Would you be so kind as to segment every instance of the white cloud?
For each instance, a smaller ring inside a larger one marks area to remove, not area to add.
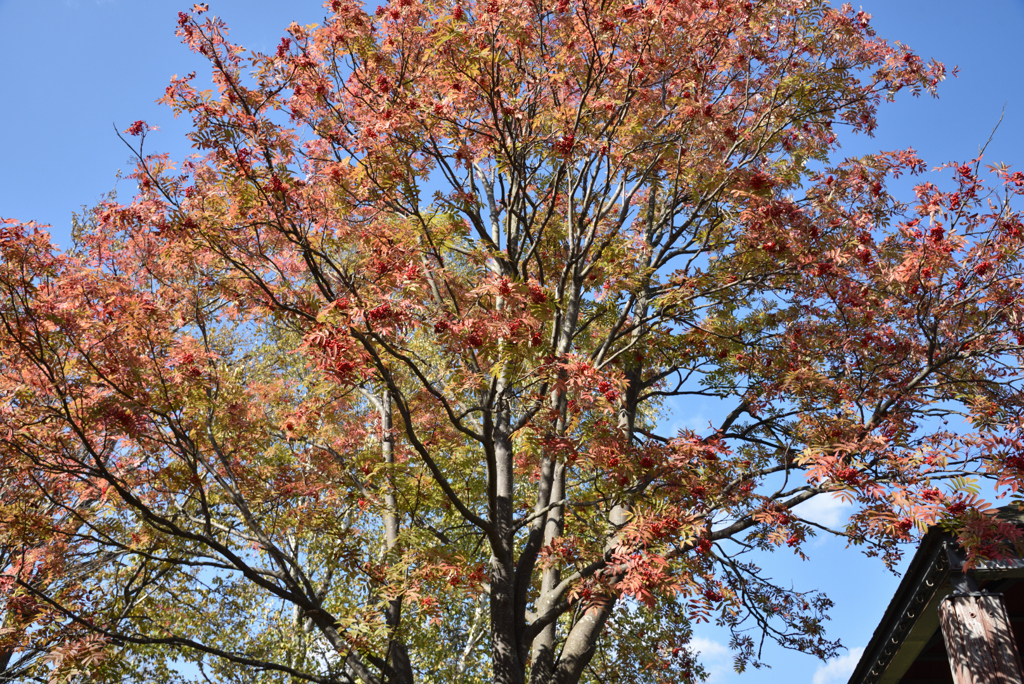
[[[815,497],[804,503],[798,505],[794,510],[802,518],[833,529],[844,526],[848,517],[852,505],[834,495],[824,494]]]
[[[719,642],[709,639],[701,637],[694,637],[690,642],[691,648],[700,653],[703,657],[711,659],[718,659],[730,657],[730,652],[728,648]]]
[[[813,676],[812,684],[841,684],[847,681],[859,661],[864,649],[859,647],[850,650],[847,654],[830,660],[818,668]]]
[[[701,637],[693,637],[690,642],[690,647],[699,654],[698,660],[704,667],[708,674],[705,684],[724,684],[724,680],[733,672],[732,665],[732,654],[729,648],[720,642]]]

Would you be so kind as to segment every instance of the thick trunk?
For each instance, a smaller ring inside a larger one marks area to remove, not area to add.
[[[531,684],[545,684],[551,681],[554,671],[558,633],[557,620],[543,628],[531,643],[530,678]],[[561,580],[561,573],[557,564],[553,564],[543,570],[541,581],[541,589],[536,606],[536,615],[543,615],[554,607],[558,599],[553,593]],[[549,511],[543,521],[543,545],[549,545],[563,534],[565,508],[564,504]],[[554,433],[559,437],[565,436],[567,425],[567,399],[563,391],[556,391],[551,398],[551,406],[557,413],[558,417],[554,426]],[[562,463],[554,463],[549,498],[550,502],[565,501],[566,465]],[[559,346],[568,346],[569,340],[563,337]]]
[[[538,680],[537,684],[577,684],[584,670],[596,652],[597,644],[605,625],[615,606],[617,597],[612,593],[596,599],[584,609],[582,617],[573,625],[566,638],[554,668],[552,676],[544,680]],[[631,512],[628,506],[620,503],[615,505],[609,513],[610,528],[606,551],[612,551],[620,542],[618,533],[631,519]],[[622,577],[610,578],[609,584],[613,587]]]
[[[515,579],[516,583],[515,609],[517,615],[525,616],[530,593],[532,588],[534,571],[539,552],[545,543],[546,510],[550,504],[559,499],[552,499],[552,490],[556,467],[556,463],[549,455],[545,455],[541,460],[534,511],[536,518],[529,526],[529,535],[516,563]],[[519,643],[519,657],[521,662],[527,662],[529,657],[529,644],[520,638]]]
[[[595,653],[601,633],[616,604],[617,597],[613,594],[598,599],[584,610],[583,616],[574,624],[566,638],[560,654],[553,664],[544,663],[543,670],[531,678],[531,684],[576,684]],[[624,444],[628,447],[632,440],[636,420],[639,396],[642,388],[642,357],[638,353],[624,370],[627,384],[618,417],[618,427],[622,434]],[[613,551],[620,543],[620,530],[629,523],[632,516],[632,507],[628,501],[620,500],[614,504],[608,514],[609,530],[605,551]],[[555,626],[551,625],[535,641],[535,652],[552,651],[556,641]],[[645,301],[642,297],[638,305],[642,312],[646,310]],[[539,640],[549,634],[550,642]],[[619,578],[612,578],[610,584],[614,586]],[[642,334],[638,330],[633,337]],[[552,582],[558,582],[555,575]]]
[[[555,660],[555,649],[557,641],[557,621],[546,626],[532,642],[530,684],[546,684],[552,680]],[[542,576],[540,598],[535,609],[538,615],[544,614],[554,606],[553,591],[561,580],[561,573],[556,564],[544,569]],[[564,506],[558,506],[549,512],[545,520],[543,544],[548,545],[562,535],[564,524]],[[551,502],[558,502],[564,498],[565,488],[565,464],[557,464],[554,471],[550,497]]]
[[[389,601],[385,616],[390,635],[386,659],[390,669],[384,680],[389,684],[413,684],[414,678],[407,647],[397,636],[401,621],[402,597],[397,597]],[[394,465],[394,441],[391,397],[385,390],[380,407],[382,436],[382,454],[385,464]],[[384,518],[386,543],[389,552],[395,548],[398,542],[399,528],[399,519],[397,511],[397,502],[392,483],[388,482],[385,488],[385,497],[386,510]],[[388,470],[389,479],[394,475]]]
[[[490,590],[491,643],[494,677],[494,684],[523,684],[524,666],[519,656],[519,635],[522,619],[517,617],[515,607],[515,572],[513,542],[514,535],[513,524],[514,505],[513,498],[513,453],[510,439],[503,429],[504,416],[499,416],[494,445],[495,476],[492,509],[492,523],[496,527],[498,541],[497,548],[492,548],[490,568]]]
[[[595,653],[598,640],[606,622],[614,607],[616,600],[613,595],[598,600],[584,611],[583,615],[573,627],[566,639],[554,670],[554,675],[544,684],[577,684],[584,670]]]

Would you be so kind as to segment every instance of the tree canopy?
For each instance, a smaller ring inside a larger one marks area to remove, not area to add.
[[[1015,495],[1024,467],[1021,437],[1022,223],[1011,203],[1024,187],[1024,174],[976,159],[944,166],[945,189],[926,181],[907,199],[889,194],[889,180],[926,168],[910,149],[842,159],[839,134],[873,132],[877,108],[901,92],[934,94],[945,69],[875,35],[866,14],[818,0],[560,0],[553,2],[395,0],[370,12],[353,0],[331,0],[321,25],[291,27],[274,54],[246,53],[201,5],[179,16],[178,36],[210,63],[215,90],[197,90],[194,74],[172,80],[163,101],[191,121],[195,155],[182,161],[142,152],[150,127],[140,120],[123,132],[137,154],[137,194],[128,204],[109,199],[78,220],[71,249],[58,251],[40,227],[8,218],[0,226],[0,593],[0,661],[6,676],[31,681],[162,681],[560,684],[700,681],[704,673],[689,645],[693,625],[714,620],[731,630],[739,668],[758,664],[762,637],[828,659],[839,646],[824,630],[829,598],[773,580],[760,566],[772,550],[800,554],[815,534],[837,535],[890,566],[918,531],[935,522],[954,528],[974,556],[996,556],[1018,533],[988,513],[968,475],[989,478]],[[719,412],[707,430],[662,434],[665,416],[684,398],[705,400]],[[856,505],[846,527],[832,530],[801,516],[799,503],[837,495]]]

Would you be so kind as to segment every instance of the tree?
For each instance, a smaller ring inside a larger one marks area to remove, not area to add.
[[[178,20],[182,40],[211,63],[216,92],[197,91],[190,76],[173,80],[164,101],[192,119],[197,156],[180,164],[141,151],[149,126],[136,121],[139,195],[128,205],[106,201],[77,229],[74,249],[59,254],[33,226],[9,221],[0,236],[3,463],[19,476],[12,501],[46,497],[42,540],[3,517],[4,549],[36,549],[55,568],[90,566],[93,576],[34,583],[16,563],[5,570],[8,601],[27,596],[45,609],[51,629],[92,635],[34,675],[172,679],[174,662],[189,661],[227,681],[570,683],[698,680],[703,673],[687,645],[692,624],[713,618],[732,629],[740,667],[758,663],[758,637],[828,657],[839,647],[823,631],[828,598],[778,586],[754,563],[759,554],[781,548],[803,555],[805,540],[819,532],[843,536],[890,565],[916,530],[938,520],[956,529],[975,554],[996,555],[1015,532],[988,514],[965,475],[978,472],[1015,492],[1024,463],[1020,451],[1021,221],[1011,206],[1024,177],[1000,165],[986,186],[980,159],[949,166],[951,191],[924,182],[912,207],[887,194],[887,179],[924,168],[911,150],[836,161],[839,127],[870,134],[878,105],[902,90],[933,93],[944,69],[874,35],[867,15],[813,0],[522,4],[399,0],[367,14],[359,4],[334,0],[322,26],[292,26],[274,55],[245,55],[201,5]],[[659,435],[659,421],[681,396],[712,400],[721,412],[708,431]],[[858,504],[847,527],[833,531],[800,517],[799,503],[834,494]]]

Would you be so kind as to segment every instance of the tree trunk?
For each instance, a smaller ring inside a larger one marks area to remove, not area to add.
[[[495,526],[498,541],[497,548],[492,541],[492,554],[490,564],[490,613],[494,684],[523,684],[524,666],[520,661],[518,637],[519,627],[515,607],[515,570],[513,545],[514,533],[513,468],[514,462],[511,440],[502,428],[503,416],[499,416],[494,442],[494,456],[495,470],[491,523]]]
[[[531,684],[546,684],[551,681],[553,676],[557,635],[557,621],[547,625],[533,641],[531,656]],[[554,607],[553,592],[561,580],[561,573],[556,563],[544,570],[542,576],[540,598],[537,604],[537,614],[541,615]],[[545,521],[543,544],[548,545],[562,535],[564,522],[564,506],[559,506],[549,512]],[[561,501],[565,494],[565,463],[555,464],[550,500],[554,502]]]
[[[615,596],[608,596],[597,600],[585,610],[583,615],[570,632],[566,639],[555,669],[554,676],[550,681],[551,684],[576,684],[596,651],[598,640],[606,622],[614,607],[616,600]]]
[[[397,636],[401,621],[402,598],[399,596],[389,601],[385,616],[390,635],[386,659],[390,669],[385,679],[390,684],[414,684],[414,678],[407,647]],[[394,445],[391,395],[384,390],[380,407],[382,456],[386,464],[390,466],[394,464]],[[399,524],[396,499],[393,484],[389,480],[385,489],[385,529],[387,551],[394,549],[398,542]],[[389,479],[394,474],[388,471]]]

